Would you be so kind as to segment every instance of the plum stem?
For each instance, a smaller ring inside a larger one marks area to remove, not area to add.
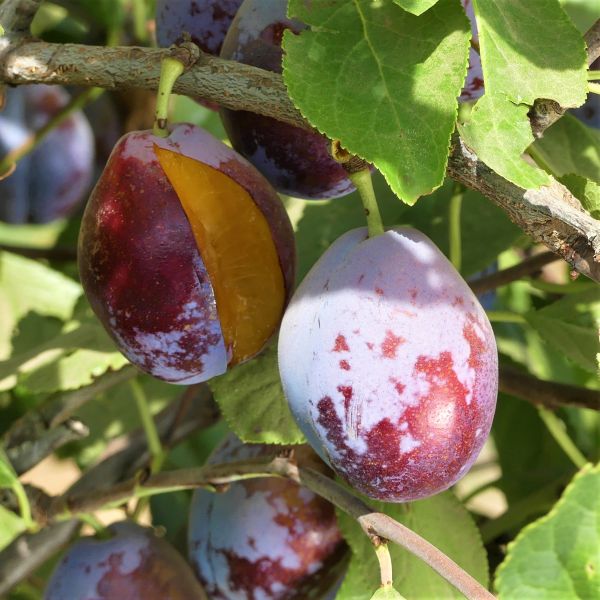
[[[452,264],[456,270],[460,272],[462,264],[462,249],[461,226],[461,211],[465,188],[462,184],[455,182],[452,196],[450,200],[449,211],[449,257]]]
[[[586,465],[588,461],[567,433],[564,422],[553,412],[543,407],[539,407],[538,410],[539,415],[551,435],[564,452],[579,470]]]
[[[9,174],[14,170],[16,163],[35,150],[50,132],[54,130],[58,126],[73,113],[81,109],[87,104],[98,98],[105,91],[101,88],[89,88],[70,100],[69,102],[56,113],[41,127],[34,132],[19,146],[15,148],[0,159],[0,179]]]
[[[374,549],[378,560],[380,569],[381,585],[382,587],[391,586],[393,582],[393,570],[391,557],[387,543],[382,543]]]
[[[362,169],[354,173],[349,173],[349,177],[359,193],[362,201],[366,217],[369,237],[375,237],[384,233],[384,228],[373,186],[370,169]]]
[[[162,60],[161,67],[161,72],[156,104],[155,118],[153,132],[155,136],[164,138],[168,136],[167,124],[168,118],[169,101],[175,82],[184,71],[185,67],[181,61],[171,56],[167,56]]]
[[[600,80],[600,70],[589,70],[587,74],[587,79],[590,81],[595,81]]]

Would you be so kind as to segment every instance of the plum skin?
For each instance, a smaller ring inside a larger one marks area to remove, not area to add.
[[[201,490],[195,491],[190,508],[189,531],[189,553],[190,561],[210,598],[222,600],[309,598],[322,598],[337,582],[337,572],[334,566],[342,556],[344,548],[333,506],[310,491],[289,480],[273,478],[249,480],[233,484],[224,493],[216,494]],[[229,436],[209,459],[209,464],[254,458],[264,455],[273,455],[272,447],[257,445],[243,445],[233,436]]]
[[[154,151],[154,145],[194,158],[225,173],[248,191],[268,222],[279,258],[288,297],[294,284],[295,254],[293,231],[285,210],[275,192],[256,170],[232,150],[199,128],[185,124],[174,127],[168,138],[158,138],[149,131],[128,133],[117,144],[90,198],[82,220],[78,246],[79,273],[86,295],[94,311],[120,349],[130,361],[149,374],[168,382],[186,385],[203,381],[226,371],[229,358],[224,343],[211,283],[180,201],[162,169]]]
[[[156,536],[150,528],[142,527],[131,522],[121,522],[108,527],[114,536],[106,540],[98,540],[91,538],[82,538],[71,547],[53,572],[44,595],[44,600],[137,600],[141,598],[148,600],[185,600],[206,598],[191,569],[182,556],[166,541]]]
[[[90,126],[82,111],[76,111],[50,132],[30,154],[19,162],[15,173],[0,182],[0,219],[13,224],[30,223],[44,223],[70,216],[80,204],[92,181],[94,157],[94,137]],[[8,108],[0,116],[0,155],[10,152],[17,147],[35,131],[40,128],[69,101],[69,94],[59,86],[34,85],[8,90],[7,96]]]
[[[279,192],[292,196],[308,199],[336,198],[349,194],[354,188],[345,171],[330,155],[329,142],[324,136],[306,131],[267,117],[247,112],[221,109],[220,115],[233,147],[258,168]],[[297,33],[305,27],[302,23],[286,18],[287,0],[278,0],[267,2],[260,0],[244,0],[226,36],[221,52],[221,57],[280,73],[282,69],[282,37],[286,28]]]
[[[156,9],[156,30],[158,45],[164,47],[183,42],[183,32],[189,33],[192,41],[200,47],[203,51],[216,56],[219,54],[224,38],[237,11],[243,0],[157,0]]]
[[[313,448],[354,488],[371,498],[393,502],[411,501],[444,491],[462,477],[478,456],[491,427],[497,396],[498,366],[496,345],[491,325],[475,296],[445,257],[425,235],[410,228],[397,228],[370,239],[365,229],[352,230],[337,240],[313,267],[292,298],[282,322],[279,340],[279,365],[283,388],[295,418]]]

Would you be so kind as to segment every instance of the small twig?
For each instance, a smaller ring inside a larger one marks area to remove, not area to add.
[[[561,383],[544,381],[510,367],[502,366],[500,370],[499,389],[503,392],[525,400],[537,406],[541,406],[552,409],[556,409],[562,406],[567,406],[600,410],[600,391],[588,389]]]
[[[533,277],[540,273],[544,266],[560,259],[554,252],[544,252],[530,257],[515,266],[505,269],[496,272],[468,282],[470,287],[477,295],[503,286],[526,277]]]

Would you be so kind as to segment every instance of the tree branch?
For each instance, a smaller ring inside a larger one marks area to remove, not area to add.
[[[149,477],[144,481],[135,478],[103,491],[76,495],[68,494],[51,504],[47,516],[51,520],[67,513],[91,512],[104,506],[122,503],[133,495],[140,497],[157,493],[202,487],[217,488],[244,479],[271,476],[288,478],[306,487],[357,519],[366,534],[372,539],[382,538],[400,545],[423,560],[469,599],[493,599],[492,595],[473,578],[442,552],[419,535],[384,514],[375,512],[345,488],[328,477],[310,468],[299,468],[291,459],[282,457],[263,458],[246,461],[164,472]]]
[[[506,181],[482,163],[455,136],[447,173],[461,183],[486,195],[507,212],[513,221],[536,240],[542,242],[588,277],[600,282],[600,239],[598,222],[585,212],[576,198],[558,182],[539,190],[524,190]],[[111,89],[143,88],[157,89],[161,59],[168,50],[133,47],[117,48],[25,42],[12,45],[0,57],[0,80],[13,84],[40,83],[96,86]],[[174,92],[211,101],[233,110],[245,110],[272,117],[296,126],[312,129],[289,99],[281,75],[203,54],[197,64],[178,79]]]
[[[509,367],[502,367],[500,373],[499,388],[501,392],[523,399],[537,406],[542,406],[552,409],[556,409],[567,406],[600,410],[600,391],[560,383],[541,380],[531,375]]]
[[[540,272],[543,267],[560,259],[554,252],[544,252],[532,256],[524,260],[520,263],[512,267],[498,271],[482,277],[467,282],[475,294],[481,294],[495,289]]]
[[[600,57],[600,19],[598,19],[590,29],[586,33],[584,37],[587,46],[588,56],[588,65],[593,65],[591,64]]]

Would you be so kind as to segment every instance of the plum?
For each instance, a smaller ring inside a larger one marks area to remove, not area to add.
[[[480,452],[491,426],[496,403],[498,370],[495,340],[489,321],[474,294],[431,240],[416,230],[398,227],[369,239],[365,228],[353,230],[340,237],[317,262],[294,294],[283,320],[279,340],[279,366],[284,391],[295,418],[313,448],[353,487],[371,498],[399,503],[422,498],[446,489],[462,477]]]
[[[0,194],[3,200],[0,204],[0,219],[12,223],[44,223],[70,215],[79,205],[90,185],[93,174],[94,152],[94,142],[92,130],[84,114],[77,110],[50,132],[31,154],[20,161],[14,174],[0,182]],[[33,85],[8,91],[8,111],[0,115],[0,155],[4,155],[22,144],[36,130],[40,128],[69,101],[69,94],[58,86]]]
[[[114,536],[106,540],[97,540],[93,538],[82,538],[72,546],[55,569],[44,594],[45,600],[154,600],[202,600],[206,596],[186,561],[168,542],[156,536],[151,528],[142,527],[130,522],[123,522],[112,525],[109,530]]]
[[[288,195],[309,199],[335,198],[346,195],[354,189],[343,168],[331,157],[328,140],[323,136],[288,125],[274,119],[247,112],[222,109],[220,113],[224,126],[234,148],[244,156],[262,172],[278,191]],[[305,27],[300,22],[286,18],[287,0],[244,0],[226,36],[221,52],[221,57],[280,73],[282,69],[282,50],[281,45],[284,31],[288,29],[297,33]]]
[[[197,44],[203,51],[216,56],[219,54],[224,38],[237,11],[243,0],[157,0],[156,9],[156,31],[158,44],[162,47],[168,47],[173,44],[183,42],[183,32],[189,33],[193,42]]]
[[[182,384],[199,383],[258,353],[277,328],[294,281],[295,252],[293,231],[284,207],[273,188],[246,160],[206,132],[187,123],[175,126],[166,139],[145,131],[128,133],[118,142],[90,198],[83,217],[79,240],[79,268],[82,284],[94,311],[126,357],[141,369],[165,381]]]
[[[336,585],[339,574],[334,566],[343,555],[344,547],[332,504],[287,479],[266,478],[249,480],[231,485],[227,491],[219,495],[198,489],[194,494],[190,510],[189,531],[189,549],[190,561],[210,598],[228,600],[258,600],[298,598],[319,598]],[[244,445],[230,435],[208,460],[212,464],[275,454],[271,446]],[[304,454],[303,461],[311,459]],[[308,450],[296,449],[301,453]]]
[[[469,63],[466,80],[459,100],[460,102],[475,101],[481,97],[484,93],[484,89],[483,74],[481,60],[479,52],[471,45],[469,55]],[[471,23],[472,33],[472,39],[477,47],[479,44],[477,25],[472,4],[472,0],[460,0]]]

